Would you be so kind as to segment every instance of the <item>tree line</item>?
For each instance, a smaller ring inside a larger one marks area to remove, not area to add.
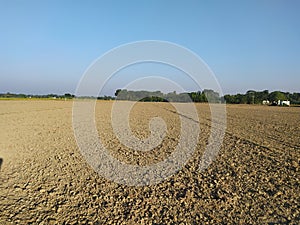
[[[139,101],[146,102],[208,102],[208,101],[212,102],[216,102],[216,103],[221,101],[221,99],[218,93],[212,90],[207,90],[195,92],[185,93],[180,93],[172,92],[165,94],[160,91],[156,91],[152,92],[148,91],[132,91],[124,89],[125,90],[118,89],[115,93],[116,99],[119,100]]]
[[[241,104],[261,104],[265,101],[269,101],[271,104],[280,100],[289,100],[293,104],[300,104],[300,93],[293,93],[277,91],[269,92],[268,90],[260,91],[249,90],[244,94],[237,94],[220,96],[219,93],[209,89],[204,89],[201,93],[201,91],[185,93],[181,93],[177,94],[175,91],[170,93],[165,94],[159,91],[152,92],[146,91],[131,91],[118,89],[115,94],[118,100],[127,100],[149,102],[168,102],[166,101],[175,102],[207,102],[218,103]]]
[[[0,93],[0,98],[36,98],[59,99],[66,99],[64,98],[70,99],[75,98],[75,95],[69,93],[65,93],[64,95],[53,94],[39,95],[17,94],[12,93],[8,92],[6,93]]]
[[[248,90],[245,94],[225,95],[223,100],[227,102],[225,103],[236,104],[262,104],[262,102],[267,100],[268,101],[269,101],[271,105],[273,102],[277,102],[279,100],[288,100],[293,104],[300,104],[300,93],[293,93],[277,91],[269,92],[268,90],[260,91]]]
[[[260,91],[249,90],[244,94],[234,94],[232,95],[228,94],[221,97],[219,93],[209,89],[205,89],[201,91],[182,93],[171,92],[166,94],[159,91],[135,91],[123,89],[117,89],[114,96],[100,96],[96,97],[90,96],[84,96],[76,97],[75,95],[68,93],[63,94],[65,95],[50,94],[44,95],[33,95],[6,93],[0,93],[0,98],[38,98],[63,99],[82,98],[86,98],[104,100],[127,100],[131,101],[154,102],[209,102],[218,103],[241,104],[262,104],[263,101],[276,102],[279,100],[289,100],[291,104],[300,104],[300,93],[293,93],[278,91],[269,92],[268,90]]]

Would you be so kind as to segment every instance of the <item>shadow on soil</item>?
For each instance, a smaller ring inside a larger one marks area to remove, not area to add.
[[[1,171],[1,166],[3,162],[3,160],[4,159],[0,158],[0,169]]]

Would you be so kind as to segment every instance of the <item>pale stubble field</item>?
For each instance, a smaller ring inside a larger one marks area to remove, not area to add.
[[[197,224],[207,223],[216,224],[225,223],[257,223],[285,223],[298,224],[300,219],[299,201],[300,197],[299,177],[300,149],[300,107],[277,107],[242,105],[227,105],[227,127],[223,143],[218,156],[207,170],[199,171],[198,168],[202,154],[207,144],[211,126],[210,110],[207,104],[195,104],[198,111],[201,131],[195,153],[182,170],[158,185],[140,187],[130,187],[118,184],[100,176],[88,165],[77,146],[72,127],[72,101],[31,100],[25,101],[0,101],[0,156],[3,160],[0,172],[0,224],[25,224],[29,223],[52,224]],[[174,107],[167,103],[137,103],[130,114],[130,125],[133,132],[138,138],[146,138],[150,133],[148,128],[151,117],[160,116],[167,123],[167,133],[162,143],[150,152],[143,152],[130,149],[121,144],[115,136],[111,124],[111,113],[112,101],[98,101],[96,107],[96,119],[99,136],[110,153],[116,158],[126,163],[144,166],[161,161],[172,153],[177,144],[180,133],[180,115],[176,114]]]

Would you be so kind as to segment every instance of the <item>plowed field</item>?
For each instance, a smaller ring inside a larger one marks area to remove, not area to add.
[[[33,100],[29,101],[13,100],[15,101],[0,101],[0,156],[3,160],[0,171],[0,224],[186,224],[226,224],[230,223],[257,224],[298,224],[300,220],[300,107],[282,107],[239,105],[227,105],[227,127],[222,145],[217,157],[206,170],[199,171],[199,163],[207,144],[211,128],[210,110],[207,104],[196,104],[199,117],[200,135],[194,154],[181,170],[161,183],[149,186],[132,187],[118,184],[101,176],[92,169],[80,152],[75,139],[72,124],[72,101]],[[151,151],[145,152],[130,149],[119,142],[111,126],[111,109],[113,102],[105,101],[97,101],[95,116],[99,137],[112,156],[125,163],[142,166],[160,162],[174,151],[180,136],[180,116],[170,103],[139,103],[134,106],[130,115],[130,126],[134,135],[140,139],[150,136],[149,122],[152,117],[160,116],[167,124],[167,132],[161,144]]]

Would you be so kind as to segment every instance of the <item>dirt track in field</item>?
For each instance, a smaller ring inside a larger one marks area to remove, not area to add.
[[[0,101],[0,156],[3,160],[0,172],[0,224],[26,224],[30,223],[47,224],[203,224],[253,223],[258,224],[298,224],[300,220],[300,174],[299,170],[300,158],[300,107],[279,107],[236,105],[227,105],[227,128],[222,147],[216,159],[207,170],[199,172],[198,168],[201,156],[206,146],[211,127],[210,109],[207,104],[197,104],[201,133],[195,153],[183,169],[162,183],[151,186],[131,187],[117,184],[102,177],[93,171],[79,151],[72,129],[72,101],[48,101]],[[111,126],[110,113],[112,102],[101,102],[96,105],[96,119],[99,136],[111,154],[118,159],[127,163],[138,165],[149,165],[160,161],[171,154],[178,141],[180,125],[179,116],[171,105],[166,103],[139,103],[132,110],[130,120],[132,131],[138,138],[144,138],[151,134],[148,129],[150,117],[161,116],[167,124],[168,132],[160,146],[150,152],[134,151],[122,145],[115,137]]]

